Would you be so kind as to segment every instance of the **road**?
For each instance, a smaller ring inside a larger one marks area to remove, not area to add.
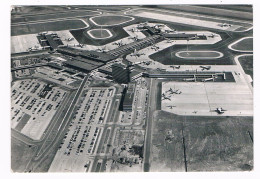
[[[28,165],[26,170],[29,171],[29,170],[33,171],[37,169],[38,165],[39,167],[41,163],[45,159],[47,158],[51,151],[55,148],[58,143],[62,133],[67,129],[67,125],[70,121],[70,117],[76,106],[75,104],[76,104],[85,84],[88,79],[87,75],[83,80],[72,101],[69,107],[66,111],[68,111],[64,114],[65,110],[61,110],[59,114],[59,116],[63,115],[65,116],[63,118],[57,117],[58,120],[55,122],[46,135],[42,144],[38,149],[35,156]],[[64,104],[65,106],[68,104]]]
[[[149,172],[150,168],[150,154],[151,150],[150,149],[151,145],[152,127],[153,114],[156,109],[156,105],[157,101],[156,95],[158,90],[156,87],[156,83],[154,79],[150,79],[150,83],[149,96],[148,110],[147,112],[148,116],[146,120],[146,131],[145,138],[144,155],[144,172]]]

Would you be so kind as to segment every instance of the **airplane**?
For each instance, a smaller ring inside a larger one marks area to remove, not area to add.
[[[30,47],[26,50],[30,52],[31,51],[35,51],[40,49],[38,45],[37,47],[36,44],[34,47]]]
[[[71,41],[75,39],[72,37],[70,38],[65,38],[65,41]]]
[[[166,93],[169,92],[171,94],[181,94],[183,92],[179,91],[179,89],[175,90],[174,91],[171,87],[170,89],[166,91]]]
[[[169,107],[170,109],[174,109],[172,108],[177,106],[170,105],[165,107]]]
[[[156,51],[160,49],[159,47],[154,44],[153,45],[152,47],[151,45],[151,49],[155,50]]]
[[[174,30],[165,30],[165,33],[172,33],[176,32],[176,29],[172,29]]]
[[[162,100],[166,100],[166,99],[171,101],[170,97],[165,96],[164,92],[162,95]]]
[[[38,35],[44,35],[48,34],[48,31],[44,32],[39,32]]]
[[[131,56],[135,56],[136,58],[141,56],[142,55],[146,55],[143,53],[138,53],[136,49],[135,49],[133,53],[129,55]]]
[[[127,31],[136,32],[140,32],[145,30],[146,29],[142,29],[132,28]]]
[[[192,113],[196,114],[198,111],[193,111]]]
[[[130,37],[127,39],[131,39],[135,41],[141,40],[137,37],[139,36],[133,36],[135,37]]]
[[[150,61],[147,61],[143,63],[148,66],[149,65],[152,63]]]
[[[195,78],[184,78],[183,81],[195,81]]]
[[[147,20],[146,22],[140,23],[137,25],[138,27],[143,26],[149,25],[148,24]]]
[[[163,24],[155,24],[153,27],[157,29],[161,29],[159,28],[166,26]]]
[[[202,71],[205,70],[210,70],[211,68],[211,66],[200,66],[201,69],[202,67]]]
[[[100,48],[96,49],[97,52],[101,52],[104,53],[109,51],[106,47],[106,45],[104,48]]]
[[[232,25],[231,24],[223,23],[219,25],[222,27],[231,27]]]
[[[171,68],[176,69],[180,69],[180,65],[176,66],[172,65],[170,65]]]
[[[225,113],[223,112],[228,110],[225,110],[221,107],[218,107],[214,110],[212,111],[219,113],[217,114],[222,114]]]
[[[116,46],[120,47],[124,45],[126,44],[123,44],[122,39],[121,41],[112,43],[112,45],[118,45]]]
[[[77,46],[82,48],[86,45],[84,44],[80,44],[80,43],[75,46]]]
[[[176,41],[169,39],[165,42],[168,43],[172,43]]]
[[[218,36],[212,33],[211,35],[208,35],[208,37],[213,38],[216,36]]]

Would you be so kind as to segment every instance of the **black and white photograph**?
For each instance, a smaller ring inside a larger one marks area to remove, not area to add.
[[[254,125],[254,111],[253,28],[253,4],[190,4],[157,4],[101,5],[65,5],[10,5],[10,72],[4,76],[10,76],[10,92],[8,96],[10,103],[10,114],[5,120],[10,121],[10,136],[5,136],[10,142],[10,173],[88,173],[171,172],[254,172],[254,128],[260,128]]]

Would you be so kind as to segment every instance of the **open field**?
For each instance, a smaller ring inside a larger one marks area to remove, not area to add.
[[[242,32],[250,30],[252,28],[252,24],[248,22],[243,22],[230,19],[223,18],[223,19],[210,16],[204,16],[196,14],[187,13],[172,11],[157,10],[145,9],[133,9],[135,10],[130,10],[124,13],[134,16],[152,19],[157,20],[162,20],[167,21],[171,23],[175,23],[184,24],[191,26],[195,26],[214,29],[224,31],[238,32]],[[232,25],[230,26],[222,26],[223,23],[227,23]]]
[[[93,45],[97,46],[104,45],[108,43],[114,42],[115,41],[129,36],[127,32],[124,31],[121,27],[117,26],[112,26],[114,27],[105,27],[114,35],[110,38],[104,39],[94,39],[90,36],[88,34],[85,29],[74,30],[70,31],[73,36],[79,43],[84,44]]]
[[[187,116],[180,116],[161,111],[156,111],[153,119],[152,142],[152,148],[151,171],[185,171],[185,160],[186,162],[187,171],[237,171],[252,170],[253,166],[253,144],[250,135],[253,136],[253,117],[224,117],[220,116],[216,117],[202,116],[197,117]]]
[[[226,6],[231,8],[228,9],[223,9],[223,7],[225,8],[225,6],[214,5],[213,7],[211,6],[206,7],[199,5],[184,5],[186,6],[180,5],[174,5],[170,6],[160,5],[157,7],[164,9],[177,11],[184,12],[195,13],[203,15],[209,15],[219,17],[238,19],[245,20],[252,20],[253,18],[253,12],[252,14],[253,9],[252,6],[246,6],[247,12],[244,11],[245,8],[243,4],[243,6],[239,8],[239,6],[235,7]]]
[[[253,80],[253,55],[249,55],[251,56],[242,56],[238,59],[246,74],[250,75]]]
[[[36,147],[34,146],[30,146],[20,141],[15,138],[11,138],[11,170],[14,172],[24,172],[27,164],[31,159],[35,153],[36,149]]]
[[[229,45],[229,48],[232,50],[242,52],[253,52],[253,37],[247,37],[240,39]]]
[[[249,116],[253,115],[253,96],[248,86],[244,84],[233,83],[225,82],[221,83],[207,82],[193,82],[189,83],[183,82],[163,82],[162,85],[162,92],[168,97],[170,97],[171,101],[167,100],[162,100],[162,110],[173,113],[181,115],[192,115],[219,116],[219,114],[214,111],[217,107],[221,107],[227,110],[222,116]],[[170,87],[174,90],[178,89],[183,93],[179,94],[170,94],[166,92]],[[171,109],[168,106],[172,105],[177,106]]]
[[[58,31],[65,30],[80,29],[88,27],[85,22],[81,21],[83,20],[79,20],[73,19],[75,20],[61,20],[46,22],[22,24],[23,25],[12,25],[11,28],[11,36],[15,36],[29,34],[35,34],[44,31]]]
[[[93,23],[98,26],[112,26],[126,23],[131,21],[135,19],[133,17],[125,16],[121,16],[111,15],[109,16],[100,16],[92,17],[91,16],[90,21]]]
[[[52,20],[55,19],[63,18],[80,17],[93,16],[101,14],[100,13],[96,11],[89,11],[85,10],[83,11],[66,11],[53,13],[35,14],[27,15],[23,15],[19,17],[14,17],[11,19],[11,23],[19,23],[24,22],[24,23],[32,21]]]
[[[206,7],[210,7],[218,9],[221,9],[234,10],[245,12],[250,12],[251,14],[253,10],[251,5],[244,5],[246,4],[241,5],[237,5],[233,4],[235,5],[200,5],[198,6]]]

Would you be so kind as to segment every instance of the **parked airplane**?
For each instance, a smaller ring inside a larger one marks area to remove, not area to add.
[[[149,25],[148,24],[147,20],[146,22],[140,23],[137,25],[138,27],[143,26]]]
[[[167,30],[166,28],[165,33],[172,33],[176,32],[176,29],[171,30]]]
[[[116,46],[120,47],[124,45],[126,44],[123,44],[122,39],[121,41],[112,43],[112,45],[118,45]]]
[[[200,66],[201,69],[202,67],[202,71],[205,70],[210,70],[211,68],[211,66]]]
[[[142,29],[132,28],[127,31],[136,32],[140,32],[145,30],[146,29]]]
[[[217,36],[218,35],[216,35],[212,33],[211,35],[208,35],[208,37],[213,38]]]
[[[169,39],[165,42],[168,43],[172,43],[176,41]]]
[[[72,37],[70,38],[65,38],[65,41],[71,41],[75,39]]]
[[[176,69],[180,69],[180,65],[176,66],[172,65],[170,65],[171,68]]]
[[[137,37],[139,36],[133,36],[135,37],[130,37],[127,39],[131,39],[135,41],[141,40]]]
[[[171,94],[181,94],[183,92],[179,91],[179,89],[175,90],[174,91],[171,87],[170,89],[166,91],[166,93],[169,92]]]
[[[106,45],[104,48],[100,48],[96,49],[97,52],[101,52],[104,53],[109,51],[106,47]]]
[[[171,109],[174,109],[172,108],[177,106],[170,105],[169,106],[165,106]]]
[[[156,51],[160,49],[159,46],[156,46],[155,43],[152,47],[151,45],[151,49],[152,49]]]
[[[136,58],[141,56],[142,55],[146,55],[143,53],[138,53],[136,49],[135,49],[133,53],[129,55],[131,56],[135,56]]]
[[[232,25],[231,24],[223,23],[219,25],[222,27],[231,27]]]
[[[225,110],[226,111],[228,110],[226,110],[221,107],[218,107],[214,110],[213,111],[218,113],[219,114],[223,114]]]
[[[162,100],[166,100],[166,99],[171,101],[172,100],[168,97],[164,96],[163,95]]]
[[[166,26],[163,24],[155,24],[153,27],[156,29],[161,29],[159,28]]]
[[[86,44],[80,44],[80,43],[75,46],[83,48],[85,45]]]

